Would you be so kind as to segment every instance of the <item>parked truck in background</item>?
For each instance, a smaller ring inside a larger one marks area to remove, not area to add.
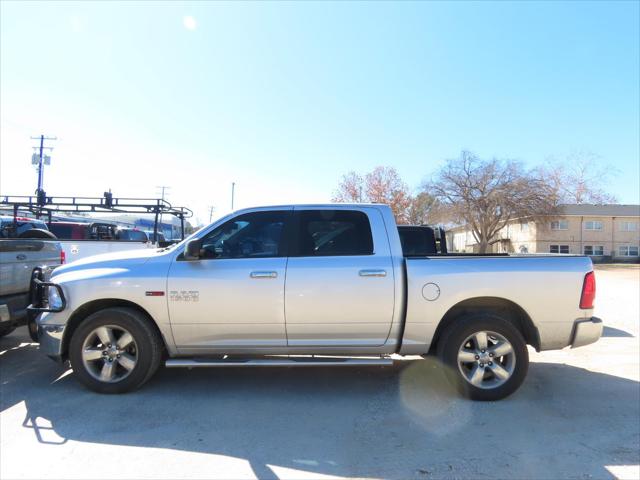
[[[48,228],[45,222],[36,219],[25,217],[16,217],[5,215],[0,215],[0,239],[15,238],[54,238],[54,235],[46,235]]]
[[[398,225],[397,229],[399,234],[404,257],[417,257],[443,254],[447,254],[446,236],[443,228],[434,226],[424,225]]]
[[[32,311],[42,312],[37,320],[41,351],[55,360],[70,360],[76,378],[94,391],[119,394],[139,387],[149,379],[164,360],[167,367],[382,365],[392,363],[391,355],[438,355],[445,373],[463,394],[478,400],[497,400],[514,392],[525,379],[529,362],[527,344],[539,351],[582,346],[599,340],[603,323],[593,316],[595,280],[590,258],[578,256],[405,255],[391,209],[383,205],[333,204],[268,207],[241,210],[225,217],[170,248],[118,253],[85,259],[55,270],[50,282],[38,282],[38,295]]]
[[[0,239],[0,337],[7,335],[13,331],[17,326],[27,323],[28,317],[27,307],[30,303],[31,284],[34,271],[42,272],[47,277],[52,269],[64,263],[64,254],[58,241],[31,239]]]

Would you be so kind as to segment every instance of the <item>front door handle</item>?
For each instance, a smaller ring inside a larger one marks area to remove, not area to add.
[[[380,269],[367,269],[363,270],[359,270],[359,275],[362,277],[386,277],[387,273],[386,270]]]
[[[26,260],[27,256],[24,254],[18,254],[16,257],[17,260]]]
[[[255,272],[251,272],[250,277],[253,278],[257,279],[268,278],[277,278],[277,272],[273,271],[253,271]]]

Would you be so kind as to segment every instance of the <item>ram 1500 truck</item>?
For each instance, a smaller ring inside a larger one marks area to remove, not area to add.
[[[599,340],[603,323],[592,315],[596,283],[590,258],[580,256],[458,256],[404,257],[394,215],[386,205],[331,204],[251,208],[232,213],[170,248],[94,256],[56,269],[50,282],[39,283],[39,298],[31,308],[41,312],[38,324],[41,351],[57,360],[70,360],[76,378],[96,392],[115,393],[130,391],[148,381],[163,361],[167,367],[382,365],[392,363],[391,355],[438,355],[447,376],[465,396],[481,400],[501,399],[515,391],[525,379],[529,362],[527,344],[538,350],[578,347]]]

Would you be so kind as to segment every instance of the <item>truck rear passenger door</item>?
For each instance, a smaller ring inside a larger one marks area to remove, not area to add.
[[[393,317],[394,305],[394,275],[389,244],[382,216],[378,210],[374,208],[356,210],[296,207],[285,284],[285,312],[288,343],[289,347],[316,346],[321,347],[376,346],[383,345],[388,337]]]

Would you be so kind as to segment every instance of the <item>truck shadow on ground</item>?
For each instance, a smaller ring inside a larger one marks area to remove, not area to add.
[[[377,478],[508,477],[558,478],[565,476],[611,477],[605,466],[637,463],[640,391],[638,382],[560,364],[532,363],[526,384],[511,398],[496,403],[475,403],[460,398],[446,383],[434,362],[427,360],[398,362],[393,367],[286,369],[282,368],[186,370],[163,369],[139,392],[117,396],[98,395],[84,389],[67,373],[67,369],[45,359],[26,338],[0,339],[1,385],[0,411],[24,401],[27,413],[22,426],[33,429],[36,441],[54,446],[69,441],[160,448],[229,456],[247,460],[258,479],[279,478],[271,465],[318,474]]]
[[[635,336],[634,335],[626,331],[612,327],[606,326],[603,327],[603,332],[602,337],[623,337],[632,338]]]

